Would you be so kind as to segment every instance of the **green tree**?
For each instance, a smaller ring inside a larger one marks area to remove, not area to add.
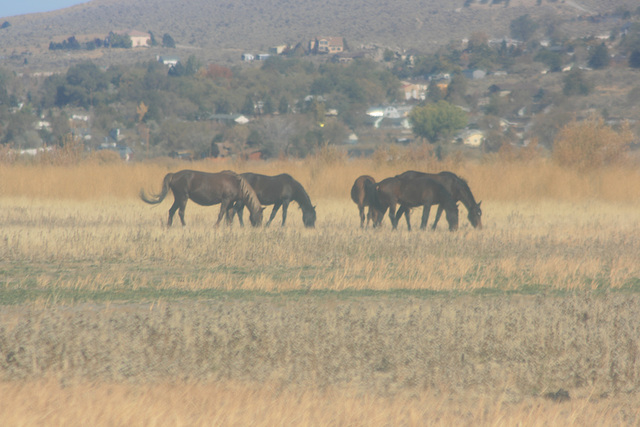
[[[91,62],[83,62],[69,68],[65,77],[65,83],[60,84],[56,88],[55,104],[61,107],[67,105],[73,105],[87,107],[106,101],[104,92],[108,87],[108,79],[106,73],[99,69],[96,65]],[[52,82],[57,80],[51,80]]]
[[[557,72],[561,71],[562,65],[562,59],[561,55],[557,52],[553,52],[546,49],[542,49],[537,52],[533,59],[536,61],[544,63],[548,67],[550,72]]]
[[[268,115],[273,114],[275,110],[275,106],[273,100],[271,96],[267,94],[265,97],[263,102],[262,113]]]
[[[171,48],[175,48],[176,46],[176,44],[173,38],[167,33],[166,33],[163,35],[162,44],[163,47]]]
[[[184,75],[189,76],[194,76],[198,71],[201,68],[202,64],[195,56],[196,55],[190,55],[187,60],[185,67]]]
[[[240,111],[242,114],[247,115],[253,115],[255,112],[255,104],[253,100],[253,97],[249,94],[245,97],[245,101]]]
[[[281,114],[287,114],[289,110],[289,103],[286,97],[283,95],[280,99],[278,107],[278,112]]]
[[[127,34],[119,34],[112,32],[109,35],[109,47],[114,48],[132,48],[132,42],[131,37]]]
[[[602,69],[608,67],[610,63],[610,57],[608,49],[604,43],[602,43],[591,50],[588,62],[589,66],[594,69]]]
[[[458,101],[462,100],[466,94],[467,88],[467,80],[462,73],[455,73],[452,77],[450,82],[447,88],[446,99],[449,101],[457,100]]]
[[[512,38],[526,42],[534,35],[538,27],[538,25],[527,13],[515,19],[510,22],[510,34]]]
[[[415,136],[426,139],[430,142],[434,143],[451,135],[456,131],[464,128],[467,122],[466,114],[459,108],[442,100],[434,104],[428,104],[422,107],[415,107],[408,116]]]
[[[427,99],[432,102],[436,103],[444,98],[442,91],[435,81],[433,81],[429,84],[427,94]]]
[[[573,67],[567,74],[563,79],[563,93],[568,96],[577,95],[586,96],[591,92],[592,88],[591,84],[587,81],[584,75],[583,71],[576,67]]]
[[[150,38],[150,46],[154,47],[158,45],[158,43],[152,31],[148,31]]]
[[[629,65],[631,68],[640,69],[640,48],[639,50],[635,50],[630,54],[629,59]]]

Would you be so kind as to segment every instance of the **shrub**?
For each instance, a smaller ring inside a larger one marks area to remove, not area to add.
[[[605,124],[601,116],[593,116],[584,122],[573,120],[560,130],[554,143],[553,152],[553,158],[558,164],[585,170],[610,165],[621,164],[627,157],[627,153],[633,136],[626,121],[618,131]]]

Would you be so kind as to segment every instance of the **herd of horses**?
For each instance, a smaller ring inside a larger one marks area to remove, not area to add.
[[[140,190],[140,197],[145,203],[158,204],[164,200],[170,189],[174,196],[174,204],[169,208],[168,226],[172,226],[173,218],[177,210],[183,226],[185,225],[184,217],[186,205],[189,199],[202,206],[222,205],[215,225],[217,226],[226,214],[228,222],[232,221],[236,213],[241,225],[243,225],[243,211],[246,206],[249,211],[251,224],[255,227],[262,225],[264,205],[274,205],[267,226],[271,223],[280,207],[282,207],[282,225],[285,225],[288,207],[291,201],[297,202],[303,212],[303,222],[305,226],[311,228],[315,226],[316,212],[307,193],[301,184],[288,174],[272,176],[250,173],[238,174],[232,171],[212,173],[190,170],[183,170],[173,173],[169,173],[164,177],[161,193],[148,196],[144,190]]]
[[[365,207],[369,207],[366,219],[367,226],[371,220],[373,227],[379,226],[387,210],[393,228],[396,229],[400,219],[404,214],[408,229],[411,230],[410,217],[411,208],[422,206],[423,210],[421,225],[421,229],[425,229],[428,221],[430,210],[433,205],[438,205],[436,216],[432,227],[434,231],[444,210],[450,231],[458,230],[458,201],[462,202],[468,212],[468,219],[474,228],[482,229],[482,216],[481,203],[476,201],[466,181],[452,172],[445,171],[435,174],[413,171],[407,171],[396,176],[387,178],[377,183],[374,178],[368,175],[364,175],[357,178],[351,190],[351,198],[358,206],[362,228],[365,224]]]
[[[235,214],[243,226],[243,211],[245,207],[249,210],[249,218],[252,226],[256,227],[262,225],[264,205],[273,205],[267,226],[273,221],[279,209],[282,208],[282,227],[286,222],[289,204],[294,201],[301,207],[303,224],[308,228],[315,228],[316,210],[303,186],[287,173],[274,176],[251,173],[238,174],[232,171],[212,173],[190,170],[183,170],[173,173],[169,173],[163,178],[161,193],[148,195],[142,188],[140,198],[148,204],[160,204],[171,190],[175,199],[169,210],[167,226],[172,226],[174,214],[178,212],[182,225],[186,224],[184,219],[186,204],[189,199],[202,206],[221,205],[216,224],[217,227],[224,217],[231,223]],[[358,205],[361,227],[370,224],[375,228],[380,225],[387,210],[393,229],[396,229],[400,218],[404,215],[409,230],[411,230],[410,213],[412,208],[423,206],[421,229],[426,228],[430,210],[433,205],[438,205],[435,221],[432,228],[435,229],[443,210],[451,231],[458,229],[458,201],[462,201],[468,212],[468,218],[473,227],[482,229],[480,202],[476,202],[466,181],[453,173],[445,171],[435,174],[413,171],[409,171],[377,182],[367,174],[356,179],[351,190],[351,198]],[[365,207],[370,208],[365,218]]]

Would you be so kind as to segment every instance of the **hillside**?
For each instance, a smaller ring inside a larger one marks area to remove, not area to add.
[[[611,17],[589,22],[579,17],[609,12],[626,5],[625,0],[539,1],[535,0],[491,1],[481,0],[471,1],[465,8],[465,0],[431,0],[382,2],[329,0],[322,2],[283,0],[248,0],[243,2],[196,0],[141,0],[134,2],[123,0],[93,0],[84,4],[53,12],[7,18],[10,26],[0,30],[0,53],[3,57],[3,66],[22,66],[26,61],[32,69],[47,69],[63,67],[77,59],[78,53],[48,52],[49,42],[59,42],[72,35],[80,40],[106,36],[109,31],[131,29],[151,31],[157,36],[169,33],[178,45],[177,51],[187,49],[206,61],[237,60],[242,52],[260,52],[276,44],[305,42],[317,35],[333,35],[345,37],[351,49],[373,44],[395,48],[430,52],[452,40],[459,40],[481,30],[491,38],[508,37],[510,21],[527,13],[535,18],[544,17],[559,23],[563,32],[569,36],[605,34],[620,23]],[[159,47],[145,52],[91,52],[92,61],[109,63],[124,60],[140,60],[163,53]]]

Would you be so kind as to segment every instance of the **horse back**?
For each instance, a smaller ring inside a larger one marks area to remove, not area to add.
[[[205,206],[215,205],[226,199],[234,201],[241,197],[240,184],[238,175],[231,171],[225,171],[213,173],[189,170],[183,170],[174,174],[171,185],[174,194],[179,193],[188,197],[196,203]]]
[[[375,185],[375,180],[373,177],[366,175],[362,175],[356,179],[352,187],[351,192],[351,197],[354,202],[359,205],[364,205],[368,204],[365,189],[365,181]]]
[[[285,173],[273,176],[247,172],[240,175],[249,183],[256,193],[261,203],[265,205],[269,205],[277,203],[284,199],[292,199],[297,181],[290,175]]]
[[[402,185],[399,192],[398,200],[400,203],[409,207],[415,207],[427,204],[446,204],[450,205],[453,201],[450,193],[445,186],[436,180],[428,176],[421,176],[414,179],[408,179],[402,180]]]

